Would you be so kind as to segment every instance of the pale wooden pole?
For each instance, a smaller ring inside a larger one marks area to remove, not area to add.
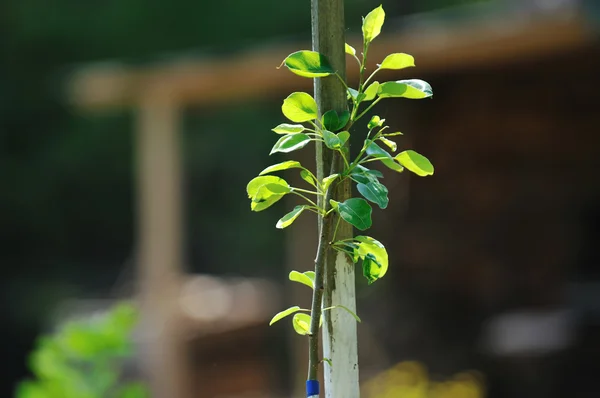
[[[138,218],[137,227],[139,256],[138,261],[138,270],[142,308],[142,368],[149,380],[153,398],[185,398],[187,393],[187,363],[180,330],[178,297],[180,290],[182,271],[182,225],[181,158],[178,132],[179,104],[170,97],[168,92],[158,89],[149,89],[140,96],[137,124],[137,188]]]
[[[360,394],[358,380],[357,328],[355,319],[345,311],[334,310],[324,312],[323,335],[323,356],[331,361],[331,365],[324,361],[325,396],[331,398],[358,398]],[[312,0],[312,32],[313,50],[321,53],[327,57],[334,69],[344,80],[346,67],[344,46],[345,40],[344,0]],[[354,264],[342,253],[337,253],[328,246],[325,257],[323,308],[335,305],[343,305],[352,310],[356,310]],[[334,76],[315,80],[315,97],[321,114],[328,110],[347,111],[347,95],[344,87],[338,79]],[[316,157],[318,178],[340,171],[344,165],[339,157],[333,157],[331,152],[318,143]],[[346,180],[338,185],[332,196],[336,201],[343,201],[351,197],[350,180]],[[336,240],[351,238],[353,233],[351,224],[341,222],[337,231]],[[331,242],[333,228],[326,232],[325,242]],[[330,222],[332,226],[338,224],[335,216]]]

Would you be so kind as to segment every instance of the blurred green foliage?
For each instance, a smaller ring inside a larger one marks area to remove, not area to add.
[[[137,312],[134,307],[128,304],[119,304],[106,314],[87,319],[69,322],[52,335],[40,337],[37,342],[35,350],[30,357],[30,367],[36,379],[21,382],[16,389],[15,398],[142,398],[150,396],[143,384],[136,382],[122,382],[121,362],[132,354],[131,332],[137,321]]]

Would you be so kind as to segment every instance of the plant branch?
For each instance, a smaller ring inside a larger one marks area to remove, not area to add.
[[[327,250],[329,246],[329,231],[331,227],[331,216],[327,214],[321,217],[320,230],[320,235],[315,263],[315,277],[311,310],[311,317],[310,332],[308,336],[309,342],[309,367],[307,380],[317,380],[319,363],[319,326],[322,310],[322,304],[324,288],[324,282],[325,260]],[[325,193],[324,206],[328,205],[332,190],[331,185]]]
[[[381,99],[381,97],[379,97],[370,105],[359,115],[354,119],[354,123],[355,122],[361,118],[363,116],[377,104]]]

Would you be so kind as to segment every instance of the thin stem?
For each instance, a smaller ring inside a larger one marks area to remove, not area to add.
[[[322,209],[314,206],[307,206],[306,208],[307,210],[312,212],[318,215],[322,216],[326,214]]]
[[[320,209],[315,202],[308,198],[302,194],[293,190],[292,189],[291,193],[296,194],[296,195],[301,197],[311,204],[313,206]]]
[[[319,325],[322,312],[322,305],[324,289],[325,257],[329,246],[328,237],[331,222],[331,218],[328,211],[321,219],[320,227],[320,235],[315,263],[315,276],[311,310],[311,317],[310,332],[308,336],[309,342],[309,361],[308,380],[317,380],[318,372],[318,367],[320,362],[319,355]],[[324,206],[328,204],[332,191],[330,186],[325,193]]]
[[[321,129],[311,120],[307,122],[312,125],[314,127],[315,131],[317,134],[321,135]]]
[[[341,150],[338,150],[345,164],[347,170],[350,166],[347,159],[346,158],[345,154],[343,153],[343,149],[339,149]]]
[[[334,230],[333,236],[331,240],[332,240],[333,243],[335,241],[335,239],[337,232],[339,226],[341,221],[341,217],[338,217],[338,222],[337,220],[336,226]]]
[[[368,82],[369,82],[371,78],[373,78],[376,73],[381,69],[379,68],[377,68],[365,81],[363,85],[366,86]]]
[[[335,76],[338,78],[345,88],[346,91],[348,91],[348,86],[344,79],[343,79],[336,71]]]
[[[358,116],[353,120],[356,121],[357,121],[376,105],[376,104],[383,98],[379,97],[370,105]]]
[[[359,92],[361,92],[363,87],[364,73],[366,70],[366,65],[368,49],[368,43],[364,42],[363,45],[363,59],[361,64],[359,82]]]
[[[299,188],[294,187],[293,190],[294,191],[302,192],[317,195],[322,195],[324,194],[320,192],[316,192]]]

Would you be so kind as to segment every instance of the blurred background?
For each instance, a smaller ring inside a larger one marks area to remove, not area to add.
[[[135,300],[142,316],[123,373],[145,381],[157,397],[302,397],[306,343],[285,321],[268,328],[270,316],[290,305],[308,306],[310,290],[287,281],[288,271],[311,269],[315,246],[316,221],[306,215],[282,233],[273,225],[295,202],[283,201],[262,214],[252,213],[244,191],[247,182],[263,168],[286,158],[266,156],[277,137],[269,129],[284,121],[279,104],[293,90],[311,90],[312,82],[275,68],[289,52],[310,47],[310,1],[257,0],[190,1],[124,0],[87,1],[3,0],[0,4],[0,233],[2,354],[0,396],[14,396],[16,384],[37,370],[30,356],[39,335],[59,330],[73,320],[104,314],[123,300]],[[386,26],[369,53],[371,67],[390,52],[408,52],[416,57],[417,68],[377,76],[381,79],[422,78],[433,84],[433,101],[384,100],[375,111],[403,134],[398,145],[425,153],[437,168],[434,176],[426,179],[384,171],[392,202],[385,213],[375,210],[373,234],[387,246],[392,261],[386,278],[369,287],[357,276],[360,372],[366,397],[600,397],[597,373],[600,356],[600,119],[597,76],[600,69],[600,2],[593,0],[346,0],[347,42],[359,48],[360,17],[382,2],[387,15]],[[357,67],[348,59],[348,78],[354,83]],[[314,154],[304,149],[298,156],[308,166]]]

